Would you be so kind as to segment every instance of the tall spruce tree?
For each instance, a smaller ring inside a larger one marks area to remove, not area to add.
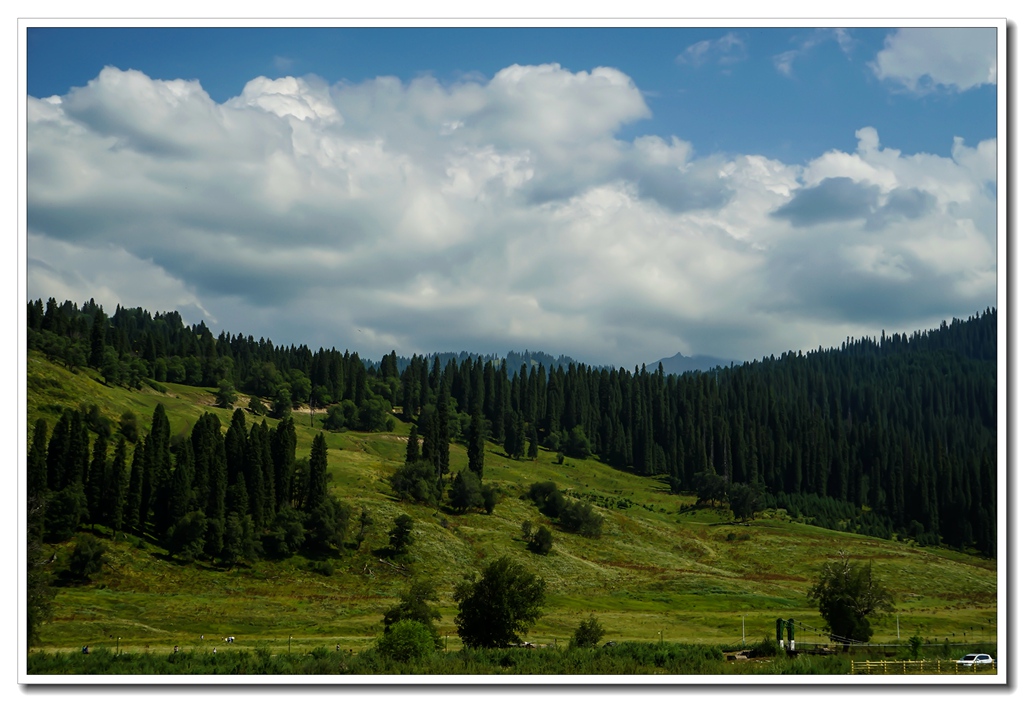
[[[93,443],[93,458],[90,466],[86,488],[87,506],[89,513],[89,522],[94,525],[107,522],[103,509],[104,505],[103,500],[108,478],[107,443],[105,436],[100,434]]]
[[[437,405],[436,429],[437,439],[435,461],[439,479],[449,473],[450,457],[450,445],[451,435],[449,422],[450,414],[450,408],[449,404],[450,396],[447,384],[442,383]]]
[[[112,462],[107,473],[103,495],[103,512],[105,519],[105,524],[116,533],[122,530],[123,526],[128,477],[127,470],[127,442],[123,435],[118,438]]]
[[[304,506],[306,511],[311,513],[321,506],[327,497],[327,445],[323,433],[318,433],[313,442],[309,460],[309,484],[308,491]]]
[[[28,497],[42,499],[45,495],[47,488],[47,466],[46,462],[47,438],[47,421],[41,418],[36,421],[33,433],[32,442],[28,452],[26,472],[27,484]]]
[[[483,477],[485,449],[485,443],[483,419],[480,413],[474,413],[471,418],[470,422],[468,440],[468,468],[480,478]]]
[[[409,436],[407,442],[405,464],[410,465],[420,460],[419,449],[419,439],[416,426],[414,423],[410,429]]]
[[[291,480],[295,461],[296,441],[296,436],[293,418],[289,417],[285,420],[281,421],[273,431],[271,442],[271,450],[274,467],[274,476],[275,493],[278,509],[284,508],[289,502],[292,491]]]

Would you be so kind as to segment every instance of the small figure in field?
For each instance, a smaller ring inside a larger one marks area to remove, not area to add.
[[[179,652],[179,646],[177,645],[175,645],[173,649],[174,654]]]
[[[202,642],[204,639],[204,635],[201,634],[200,638]]]
[[[215,646],[213,649],[213,654],[216,654],[217,653],[217,649]]]
[[[336,652],[340,652],[340,644],[336,644]]]
[[[82,647],[82,653],[85,654],[90,654],[88,645],[86,645]]]

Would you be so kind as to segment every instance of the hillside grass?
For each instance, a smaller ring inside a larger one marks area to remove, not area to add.
[[[727,509],[693,509],[694,497],[671,495],[664,480],[627,474],[592,460],[567,459],[559,466],[553,453],[542,450],[536,460],[511,460],[495,445],[488,443],[483,480],[497,487],[500,497],[493,514],[453,514],[441,509],[397,501],[386,479],[403,462],[409,425],[396,420],[392,433],[326,432],[331,491],[352,507],[351,534],[363,508],[373,520],[366,541],[331,560],[336,572],[329,578],[314,571],[304,556],[226,569],[205,564],[183,565],[172,561],[162,547],[138,539],[105,534],[109,562],[90,584],[58,588],[52,621],[43,628],[39,651],[75,651],[83,645],[115,647],[131,652],[168,651],[174,646],[212,647],[235,635],[235,647],[262,647],[272,651],[305,650],[326,646],[360,651],[370,647],[381,630],[381,617],[413,577],[426,577],[437,583],[443,620],[438,625],[451,651],[461,647],[455,632],[452,593],[456,583],[494,557],[510,555],[546,580],[548,595],[544,614],[526,638],[544,643],[567,642],[579,622],[594,613],[606,630],[605,640],[739,645],[745,625],[747,644],[773,636],[778,616],[821,629],[824,623],[805,595],[825,562],[841,551],[872,563],[876,575],[895,593],[902,641],[916,633],[933,642],[996,641],[996,562],[969,554],[825,530],[775,513],[744,524],[734,524]],[[125,409],[134,412],[145,435],[156,404],[165,405],[174,435],[185,435],[203,412],[214,412],[227,427],[233,411],[213,407],[214,390],[166,383],[167,392],[106,387],[92,370],[71,373],[30,352],[27,377],[29,435],[38,417],[46,417],[51,430],[63,407],[95,404],[115,425]],[[605,519],[603,535],[597,540],[563,532],[523,497],[530,483],[551,480],[575,499],[590,499]],[[415,542],[402,572],[380,561],[393,520],[402,513],[413,517]],[[530,554],[520,532],[524,520],[550,528],[556,537],[549,556]],[[307,455],[324,416],[295,411],[299,456]],[[875,621],[875,642],[896,642],[895,616]],[[451,444],[451,474],[469,465],[465,447]],[[54,570],[67,560],[71,544],[58,544]],[[825,641],[824,635],[800,631],[800,641]]]

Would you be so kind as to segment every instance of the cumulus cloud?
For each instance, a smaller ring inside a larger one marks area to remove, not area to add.
[[[879,80],[889,81],[912,93],[927,93],[942,88],[960,92],[996,82],[996,59],[997,33],[994,28],[902,28],[886,38],[885,47],[870,65]]]
[[[905,155],[885,147],[874,128],[860,129],[854,152],[830,151],[801,167],[756,155],[698,157],[683,139],[649,135],[623,140],[618,132],[649,117],[650,109],[629,76],[608,67],[576,72],[553,65],[508,67],[490,78],[470,77],[448,85],[426,76],[407,82],[384,77],[357,84],[324,85],[314,77],[254,78],[237,97],[217,104],[195,82],[154,80],[138,72],[106,68],[90,84],[49,100],[28,99],[29,296],[181,310],[187,319],[286,343],[349,347],[369,357],[457,349],[497,353],[527,347],[628,367],[680,351],[743,358],[839,341],[851,334],[924,326],[951,314],[965,315],[995,302],[995,143],[952,141],[950,153]]]

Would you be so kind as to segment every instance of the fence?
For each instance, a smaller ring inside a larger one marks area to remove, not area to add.
[[[996,664],[981,666],[970,666],[958,665],[955,660],[948,660],[935,659],[931,660],[911,661],[851,661],[851,674],[919,674],[923,673],[936,674],[969,674],[991,672],[996,672]]]

